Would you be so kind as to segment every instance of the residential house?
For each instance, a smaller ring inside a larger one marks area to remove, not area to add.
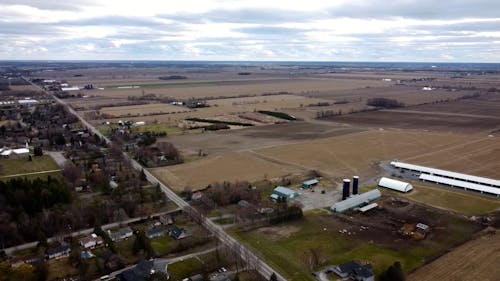
[[[349,278],[356,281],[374,281],[374,274],[371,265],[368,264],[364,265],[357,261],[351,261],[346,263],[335,266],[332,268],[333,272],[337,274],[340,278]]]
[[[147,279],[152,274],[157,272],[161,272],[168,275],[167,269],[168,265],[166,261],[151,260],[143,261],[139,262],[136,266],[130,269],[124,271],[117,276],[117,281],[142,281]]]
[[[188,236],[186,230],[183,228],[179,228],[176,226],[174,226],[170,229],[169,234],[170,236],[178,240],[182,239]]]
[[[46,254],[47,259],[55,259],[63,257],[68,256],[71,251],[71,247],[67,244],[62,244],[62,245],[55,247],[54,247],[47,249]]]
[[[149,239],[151,239],[157,237],[164,236],[165,234],[165,230],[160,226],[155,226],[151,228],[150,228],[145,232],[145,236]]]
[[[92,233],[92,234],[79,239],[79,242],[80,246],[86,249],[92,249],[103,244],[103,239],[95,234],[96,233]]]
[[[112,232],[108,230],[108,234],[110,237],[112,241],[118,241],[126,239],[133,236],[133,232],[131,228],[129,227],[124,227],[115,232]]]

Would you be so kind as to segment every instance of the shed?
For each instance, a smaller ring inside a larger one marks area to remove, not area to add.
[[[374,189],[367,192],[356,195],[352,195],[352,196],[342,201],[336,203],[332,205],[331,210],[339,213],[362,205],[366,205],[370,203],[372,201],[381,197],[381,193],[378,189]]]
[[[318,184],[320,182],[315,178],[313,179],[312,179],[302,182],[301,187],[305,189],[305,188],[309,188]]]
[[[291,199],[295,198],[299,196],[299,194],[295,191],[286,187],[281,186],[277,186],[274,190],[273,194],[275,194],[279,197],[282,197],[287,199]]]
[[[378,186],[384,187],[387,188],[401,192],[405,193],[410,191],[414,188],[413,187],[412,185],[406,182],[401,181],[388,178],[384,177],[382,177],[379,181]]]

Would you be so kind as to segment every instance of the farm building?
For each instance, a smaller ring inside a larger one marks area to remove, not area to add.
[[[61,91],[66,91],[64,92],[69,91],[77,91],[81,89],[78,87],[63,87],[62,86]]]
[[[409,192],[413,189],[412,185],[406,182],[401,181],[388,178],[384,177],[382,177],[379,181],[378,186],[384,187],[390,189],[405,193]]]
[[[305,181],[301,183],[301,187],[304,189],[309,188],[318,184],[319,182],[316,178]]]
[[[438,169],[406,163],[395,161],[389,163],[395,167],[403,170],[407,170],[435,176],[468,182],[477,184],[482,185],[500,188],[500,180],[493,179],[460,173],[444,170]]]
[[[478,192],[482,194],[487,194],[497,196],[495,197],[500,197],[500,188],[493,187],[475,183],[454,179],[434,175],[424,174],[419,175],[419,179],[425,182],[430,182],[449,186],[454,187],[464,188],[466,190],[470,190]]]
[[[366,205],[370,203],[372,201],[381,197],[381,193],[378,189],[374,189],[367,192],[356,195],[352,195],[352,196],[342,201],[336,203],[332,205],[331,209],[332,211],[340,213],[345,211],[362,205]]]
[[[17,159],[25,157],[28,157],[29,153],[29,149],[27,148],[21,148],[13,149],[5,148],[1,148],[0,151],[0,155],[5,158],[12,158]]]
[[[272,196],[271,194],[271,199],[277,200],[279,198],[292,199],[298,197],[299,195],[297,192],[286,187],[281,186],[277,186],[274,190]]]

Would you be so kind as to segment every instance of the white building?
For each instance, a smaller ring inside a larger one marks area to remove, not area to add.
[[[382,177],[379,181],[378,186],[384,187],[390,189],[405,193],[409,192],[413,189],[412,185],[406,182],[401,181],[388,178],[384,177]]]
[[[342,201],[336,203],[332,205],[331,210],[338,213],[363,205],[367,205],[372,201],[381,197],[381,193],[378,189],[374,189],[367,192],[356,195],[352,195],[352,196]]]

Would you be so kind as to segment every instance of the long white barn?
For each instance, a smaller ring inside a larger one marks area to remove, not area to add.
[[[500,180],[476,176],[460,173],[444,170],[438,169],[422,166],[401,162],[396,161],[392,161],[390,164],[395,167],[408,170],[419,172],[423,174],[433,175],[439,177],[457,180],[491,187],[500,188]]]
[[[413,186],[409,183],[397,180],[384,177],[383,177],[379,180],[378,184],[379,186],[390,189],[405,193],[410,192],[413,188]]]
[[[463,188],[466,190],[473,190],[482,193],[486,193],[500,197],[500,189],[495,187],[487,186],[479,184],[453,179],[432,175],[426,174],[422,174],[418,177],[421,180],[441,184],[443,184],[454,187],[458,187]]]

